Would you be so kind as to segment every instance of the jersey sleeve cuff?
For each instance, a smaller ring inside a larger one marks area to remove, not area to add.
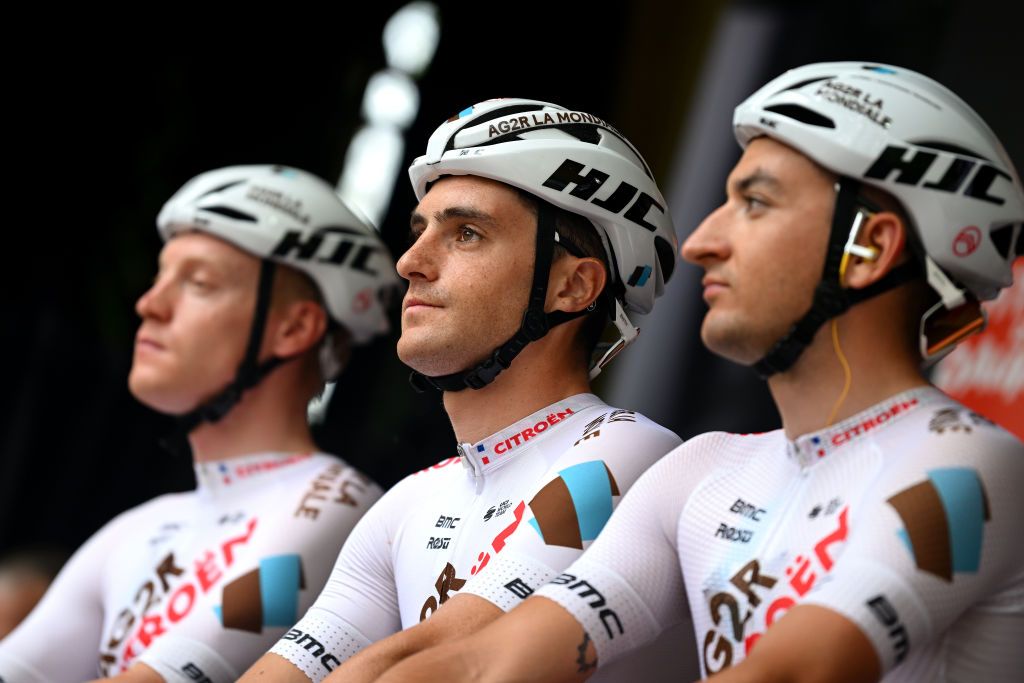
[[[506,612],[511,610],[532,594],[557,576],[557,572],[542,562],[533,557],[512,551],[502,555],[481,573],[471,579],[459,594],[473,594],[487,600]]]
[[[590,636],[597,652],[599,668],[653,640],[662,631],[656,619],[633,589],[617,574],[598,565],[589,563],[576,563],[545,586],[536,591],[536,595],[547,598],[559,604],[571,614]]]
[[[804,603],[822,606],[838,613],[858,626],[871,642],[879,658],[883,673],[887,673],[905,659],[912,649],[922,647],[930,640],[932,629],[925,607],[906,583],[894,572],[876,563],[852,558],[845,558],[841,573],[830,575],[817,589],[806,596]]]
[[[169,683],[194,683],[198,681],[209,681],[209,683],[229,683],[236,680],[240,674],[223,658],[215,651],[203,643],[177,635],[167,634],[156,641],[134,661],[145,664],[154,670]]]
[[[342,624],[332,623],[314,613],[308,613],[269,650],[271,652],[287,660],[300,670],[314,683],[320,683],[339,665],[369,645],[370,641],[354,630],[345,628]]]

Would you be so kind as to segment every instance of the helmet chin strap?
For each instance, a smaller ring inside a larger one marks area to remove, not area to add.
[[[754,364],[754,369],[764,380],[776,373],[789,370],[813,339],[816,332],[825,322],[842,314],[852,306],[919,277],[920,273],[916,262],[912,259],[894,268],[876,282],[862,289],[851,289],[841,286],[844,255],[848,252],[857,255],[865,255],[850,247],[855,235],[848,238],[843,233],[859,230],[858,203],[865,204],[864,200],[857,197],[861,184],[849,177],[841,177],[837,183],[838,189],[822,278],[816,287],[810,308],[772,348],[765,356]]]
[[[473,367],[451,374],[431,377],[412,370],[409,383],[420,393],[432,388],[441,391],[461,391],[467,388],[480,389],[491,383],[503,370],[509,368],[512,362],[529,343],[543,338],[551,328],[568,321],[587,314],[592,308],[574,312],[554,311],[546,314],[544,309],[554,248],[556,241],[572,253],[576,250],[566,242],[562,242],[555,228],[555,209],[546,202],[540,200],[538,210],[538,222],[535,251],[536,255],[528,305],[518,331],[486,359]]]
[[[203,422],[216,423],[226,415],[241,399],[244,392],[255,386],[270,372],[288,359],[274,357],[260,363],[258,357],[270,303],[275,267],[274,263],[267,259],[262,260],[254,317],[251,328],[246,354],[238,369],[234,380],[214,397],[206,401],[189,412],[177,418],[179,432],[186,436]]]

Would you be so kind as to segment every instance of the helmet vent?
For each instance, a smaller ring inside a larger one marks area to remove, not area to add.
[[[675,250],[667,240],[657,235],[654,239],[654,243],[663,276],[663,281],[667,283],[672,275],[675,264]]]
[[[1009,259],[1013,245],[1014,231],[1018,224],[1007,224],[994,228],[989,232],[994,246],[1000,255],[1005,259]],[[1021,255],[1024,248],[1024,241],[1018,236],[1016,248],[1017,255]]]
[[[237,185],[243,184],[247,181],[243,179],[230,182],[213,188],[199,196],[195,199],[200,199],[209,195],[219,193]]]
[[[957,145],[939,141],[921,140],[917,141],[909,140],[907,141],[917,146],[954,154],[962,156],[968,156],[977,159],[988,161],[988,159],[980,154]]]
[[[229,207],[221,206],[215,206],[213,207],[203,207],[204,211],[224,216],[233,219],[257,223],[257,218],[252,215]]]
[[[770,112],[795,120],[808,125],[833,129],[836,127],[833,120],[810,109],[799,105],[791,104],[780,104],[765,107],[764,110]]]
[[[835,76],[825,76],[821,77],[817,77],[804,80],[798,82],[774,94],[777,95],[783,92],[800,89],[810,84],[835,78]]]
[[[589,124],[564,124],[557,127],[558,129],[584,142],[592,144],[599,144],[601,140],[601,135],[597,126]]]
[[[445,152],[455,149],[455,137],[466,127],[479,125],[508,115],[539,110],[541,108],[536,104],[519,104],[500,108],[474,118],[469,116],[465,124],[451,134],[445,147]]]

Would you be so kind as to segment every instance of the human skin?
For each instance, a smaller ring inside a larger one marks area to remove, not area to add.
[[[756,362],[810,306],[812,293],[821,275],[821,259],[815,256],[824,253],[834,204],[833,177],[802,155],[785,153],[785,146],[764,137],[754,141],[727,179],[727,200],[707,217],[683,245],[682,256],[705,269],[703,297],[710,307],[701,325],[702,341],[712,352],[744,365]]]
[[[402,334],[397,350],[402,361],[428,376],[464,370],[488,356],[518,330],[532,281],[537,219],[533,209],[513,190],[499,182],[472,176],[451,176],[436,181],[411,216],[412,244],[397,264],[399,274],[410,283],[403,303]],[[588,369],[578,350],[579,319],[552,328],[544,338],[528,345],[509,367],[484,389],[445,393],[443,400],[458,441],[475,442],[528,414],[565,397],[589,391]],[[474,595],[459,595],[448,601],[426,621],[377,642],[339,666],[326,681],[370,681],[395,663],[426,648],[474,633],[502,614],[500,608]],[[580,311],[599,296],[607,277],[600,260],[563,255],[551,264],[545,310]],[[269,680],[301,683],[309,679],[293,665],[276,654],[266,654],[242,677],[241,681]]]
[[[165,413],[183,413],[215,394],[232,380],[244,353],[255,303],[259,261],[217,238],[197,232],[183,234],[169,241],[161,251],[159,271],[153,284],[137,301],[136,310],[142,320],[136,336],[129,386],[134,396],[148,406]]]
[[[683,257],[705,269],[704,297],[709,307],[701,332],[705,343],[718,354],[748,365],[760,359],[807,309],[821,273],[834,198],[834,177],[795,150],[765,137],[752,141],[728,180],[726,202],[702,223],[681,248]],[[847,394],[827,324],[792,368],[769,379],[769,387],[782,416],[784,429],[791,437],[821,428],[838,396],[845,396],[835,414],[838,421],[894,394],[924,383],[907,329],[914,316],[915,285],[905,285],[857,305],[836,319],[837,330],[854,379]],[[468,637],[434,647],[407,658],[376,680],[380,683],[427,681],[581,681],[593,673],[597,660],[588,634],[563,607],[542,597],[530,597],[523,604]],[[743,662],[712,677],[724,683],[753,681],[862,683],[879,679],[880,662],[870,642],[855,624],[834,611],[814,605],[796,605],[770,628]],[[895,213],[882,211],[867,219],[861,230],[861,242],[877,251],[876,259],[853,258],[842,284],[860,289],[877,282],[906,258],[906,227]]]

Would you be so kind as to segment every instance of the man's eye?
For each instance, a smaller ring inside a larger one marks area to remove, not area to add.
[[[458,230],[458,241],[467,242],[479,239],[479,233],[471,227],[465,226],[460,226]]]
[[[746,204],[748,210],[759,210],[767,207],[767,203],[760,198],[747,195],[742,198]]]

